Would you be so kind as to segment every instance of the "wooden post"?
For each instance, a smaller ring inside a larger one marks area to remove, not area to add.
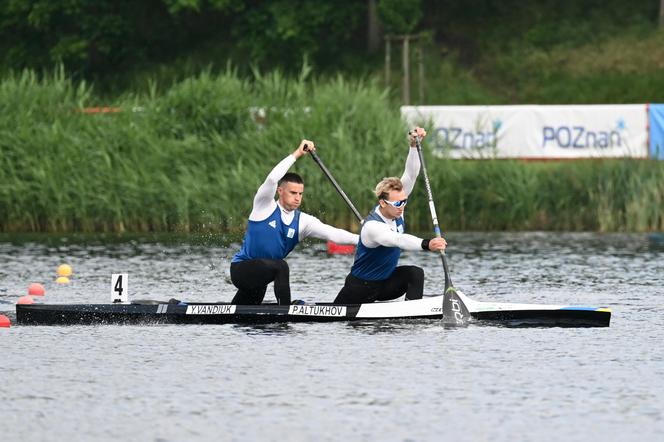
[[[402,104],[406,105],[410,104],[410,83],[409,60],[409,35],[403,35],[402,52],[402,66],[403,72],[402,95]]]
[[[390,87],[391,73],[391,41],[401,41],[402,45],[402,75],[401,82],[402,90],[401,96],[403,105],[409,105],[411,101],[410,87],[411,83],[410,74],[410,44],[411,40],[416,41],[417,45],[415,46],[418,74],[417,72],[418,82],[418,99],[420,104],[424,104],[425,77],[424,79],[424,58],[422,44],[422,34],[413,35],[407,34],[398,36],[390,35],[385,35],[385,83],[386,87]]]

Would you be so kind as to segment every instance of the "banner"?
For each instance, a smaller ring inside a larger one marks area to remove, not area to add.
[[[664,160],[664,104],[649,104],[649,111],[650,143],[650,156],[655,159]]]
[[[401,116],[411,125],[421,125],[432,129],[427,139],[435,155],[454,158],[518,158],[541,159],[620,157],[645,158],[649,156],[648,133],[648,110],[645,104],[629,105],[526,105],[504,106],[401,106]]]

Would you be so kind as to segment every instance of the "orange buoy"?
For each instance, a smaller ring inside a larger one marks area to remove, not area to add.
[[[28,290],[28,294],[34,296],[44,296],[45,294],[45,290],[42,284],[38,283],[32,283],[31,285],[30,283]]]
[[[3,315],[0,314],[0,328],[9,328],[11,324],[9,319],[7,316]]]
[[[26,295],[21,297],[20,297],[17,302],[17,304],[34,304],[34,300],[31,295]]]

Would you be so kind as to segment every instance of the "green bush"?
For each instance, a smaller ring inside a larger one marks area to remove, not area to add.
[[[326,79],[314,78],[306,65],[297,78],[289,78],[277,71],[242,79],[231,68],[220,74],[205,72],[162,89],[156,85],[144,94],[123,94],[111,103],[103,103],[85,83],[75,84],[60,70],[41,78],[29,71],[4,77],[0,82],[0,231],[97,232],[242,231],[256,190],[273,166],[296,148],[302,138],[315,140],[320,156],[361,212],[366,214],[374,204],[372,189],[383,176],[401,175],[407,153],[406,127],[386,91],[372,80],[352,80],[339,76]],[[625,159],[542,163],[511,161],[456,161],[433,158],[425,151],[442,229],[465,230],[570,230],[639,231],[664,229],[664,162]],[[292,170],[302,173],[307,185],[303,209],[329,223],[357,229],[356,220],[313,161],[303,157]],[[431,223],[422,179],[418,181],[406,216],[411,230],[429,230]],[[82,108],[101,105],[118,106],[121,112],[90,114],[81,112]]]

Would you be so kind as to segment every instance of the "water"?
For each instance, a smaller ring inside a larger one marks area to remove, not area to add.
[[[612,307],[612,327],[581,329],[549,328],[517,329],[474,325],[464,329],[444,329],[437,321],[271,325],[263,326],[82,326],[56,327],[16,326],[0,330],[0,439],[7,441],[116,440],[178,441],[185,440],[355,440],[416,441],[438,440],[481,441],[546,440],[660,441],[664,435],[664,331],[664,245],[642,235],[457,233],[449,236],[449,258],[454,284],[475,299],[511,302],[566,303]],[[85,241],[51,237],[44,241],[0,241],[0,311],[9,310],[31,281],[46,284],[45,302],[106,302],[110,297],[110,273],[129,272],[131,297],[207,301],[229,301],[233,294],[227,264],[238,244],[223,248],[210,238],[193,242],[141,240],[119,243],[107,240]],[[346,256],[327,257],[321,244],[313,243],[291,255],[293,298],[330,302],[336,294],[353,258]],[[401,262],[421,264],[426,270],[425,292],[436,293],[443,282],[440,260],[433,254],[407,253]],[[75,269],[71,285],[57,287],[53,282],[57,266],[66,261]]]

